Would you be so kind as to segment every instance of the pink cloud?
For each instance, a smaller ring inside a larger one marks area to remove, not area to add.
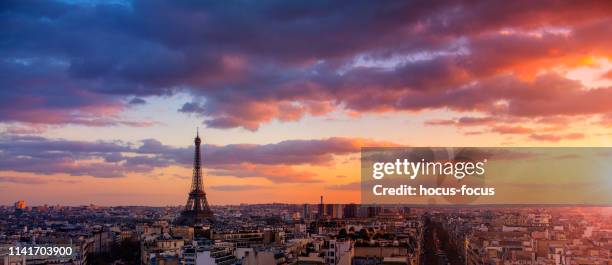
[[[554,142],[558,142],[562,140],[575,140],[584,138],[584,134],[580,133],[571,133],[569,134],[556,135],[554,134],[534,134],[530,135],[530,138],[534,140],[543,141]]]
[[[492,128],[492,131],[495,132],[502,134],[529,134],[533,132],[533,129],[521,126],[496,126]]]
[[[242,178],[262,178],[267,179],[275,183],[315,183],[322,182],[322,180],[318,179],[316,173],[308,171],[299,171],[290,166],[276,165],[260,165],[245,163],[237,164],[228,167],[225,166],[221,167],[216,167],[210,170],[209,169],[209,174],[219,176],[228,176]]]
[[[612,79],[612,70],[611,70],[607,72],[602,75],[601,77],[605,79]]]

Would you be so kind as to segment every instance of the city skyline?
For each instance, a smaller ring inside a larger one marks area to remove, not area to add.
[[[283,2],[226,3],[180,3],[160,1],[51,1],[37,4],[21,1],[3,3],[0,21],[6,26],[2,33],[0,75],[0,205],[10,205],[21,199],[32,205],[183,205],[191,183],[194,133],[200,126],[204,185],[210,205],[250,203],[318,203],[320,194],[333,203],[359,203],[359,151],[364,146],[612,146],[612,62],[611,38],[612,6],[607,2],[521,2],[502,7],[492,2],[462,3],[370,2],[366,1],[289,3]]]

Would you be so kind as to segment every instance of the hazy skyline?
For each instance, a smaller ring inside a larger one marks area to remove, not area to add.
[[[211,205],[264,202],[317,203],[321,194],[329,202],[359,202],[359,154],[360,146],[612,146],[612,4],[606,1],[548,1],[507,3],[481,2],[387,2],[365,1],[333,2],[321,1],[287,2],[71,1],[10,1],[0,4],[1,37],[0,86],[0,204],[10,204],[22,198],[29,204],[184,205],[190,184],[194,132],[199,125],[203,144],[204,185]]]

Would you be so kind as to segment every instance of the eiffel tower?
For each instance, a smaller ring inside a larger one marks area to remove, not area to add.
[[[195,151],[193,172],[191,188],[185,208],[175,222],[176,224],[183,225],[190,225],[211,223],[214,222],[214,215],[210,209],[206,198],[206,194],[203,188],[203,179],[201,165],[201,161],[200,148],[201,140],[199,136],[199,130],[196,134],[195,143]]]

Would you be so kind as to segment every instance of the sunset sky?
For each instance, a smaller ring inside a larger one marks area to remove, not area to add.
[[[194,135],[198,126],[203,142],[204,181],[209,201],[212,205],[267,202],[316,203],[322,194],[327,202],[359,202],[359,152],[361,146],[612,146],[612,3],[608,1],[507,1],[502,4],[491,1],[301,1],[80,1],[15,1],[0,3],[0,205],[7,205],[23,198],[29,205],[52,204],[77,205],[184,205],[190,185]]]

